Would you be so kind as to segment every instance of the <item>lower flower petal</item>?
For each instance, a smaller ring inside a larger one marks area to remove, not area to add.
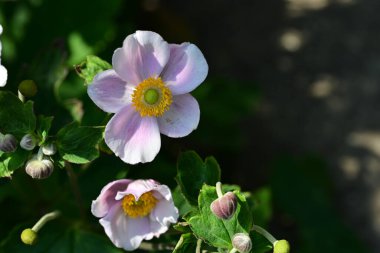
[[[105,132],[105,142],[113,152],[125,162],[131,164],[149,162],[153,160],[159,151],[161,145],[160,134],[156,118],[152,117],[141,117],[139,113],[135,111],[134,107],[131,105],[127,105],[123,109],[116,113],[108,123]]]
[[[105,216],[112,207],[114,205],[118,202],[115,198],[116,195],[118,191],[122,191],[126,189],[127,189],[128,184],[133,180],[126,179],[122,179],[120,180],[114,181],[110,183],[103,187],[100,194],[96,200],[92,201],[91,210],[92,214],[97,217],[100,218]]]
[[[196,129],[199,123],[200,117],[200,111],[198,103],[190,94],[184,94],[184,95],[173,96],[173,102],[171,105],[169,110],[162,116],[158,118],[158,122],[161,133],[174,138],[183,137],[189,134]]]
[[[126,82],[121,79],[115,71],[111,69],[112,70],[107,70],[96,75],[92,83],[88,87],[88,94],[95,104],[103,110],[103,111],[111,113],[115,113],[124,107],[129,103],[131,103],[131,95],[133,92],[133,87],[126,84]]]
[[[150,215],[151,225],[151,229],[152,231],[155,235],[157,237],[161,234],[166,232],[171,223],[176,223],[179,216],[178,210],[174,205],[173,201],[163,200],[162,200],[157,203],[155,208]]]
[[[104,227],[105,232],[114,244],[116,246],[124,249],[130,251],[137,249],[143,240],[149,240],[153,238],[153,234],[151,230],[149,218],[145,217],[141,218],[130,218],[124,214],[123,210],[121,205],[115,205],[105,217],[99,220],[100,224]]]
[[[136,180],[130,183],[128,186],[125,191],[121,191],[117,192],[117,194],[115,198],[116,200],[120,200],[125,196],[130,194],[134,195],[135,199],[139,199],[141,195],[147,192],[152,191],[154,192],[154,196],[159,200],[164,199],[170,201],[172,201],[172,197],[171,192],[169,187],[165,185],[163,185],[154,180],[150,179],[148,180]]]

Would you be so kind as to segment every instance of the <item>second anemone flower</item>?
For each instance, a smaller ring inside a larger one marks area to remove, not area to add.
[[[153,160],[159,151],[161,146],[160,133],[174,138],[183,137],[191,133],[198,125],[200,117],[200,112],[198,103],[189,93],[204,81],[208,73],[208,65],[202,53],[196,45],[190,43],[168,44],[159,34],[148,31],[138,31],[125,39],[122,48],[118,48],[114,53],[112,60],[113,69],[105,71],[95,76],[93,82],[88,88],[88,94],[95,104],[105,111],[115,114],[106,126],[105,135],[105,141],[112,151],[126,163],[135,164],[141,162],[149,162]]]
[[[103,188],[97,199],[92,202],[91,210],[94,216],[100,218],[99,222],[104,228],[106,234],[117,247],[130,251],[137,249],[143,240],[150,240],[154,237],[158,237],[167,231],[171,223],[177,222],[178,216],[178,210],[174,205],[170,189],[165,185],[160,184],[153,180],[136,180],[122,179],[110,183]]]

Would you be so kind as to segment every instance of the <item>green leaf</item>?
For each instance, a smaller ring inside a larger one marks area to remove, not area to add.
[[[46,224],[38,233],[38,239],[35,245],[31,246],[23,244],[20,239],[20,235],[23,229],[29,227],[24,225],[16,227],[5,240],[0,243],[0,253],[6,253],[10,252],[15,253],[23,253],[27,252],[34,253],[88,253],[96,252],[109,253],[122,253],[123,251],[117,248],[111,243],[109,239],[104,236],[101,236],[85,230],[72,227],[66,224],[61,224],[55,220]]]
[[[85,80],[85,85],[86,85],[90,84],[93,80],[94,77],[99,73],[112,68],[112,65],[98,57],[97,56],[89,55],[84,62],[83,62],[75,67],[76,70],[78,74],[81,78]]]
[[[101,141],[104,128],[102,127],[94,127],[80,126],[75,122],[67,125],[58,132],[57,137],[57,144],[59,152],[63,159],[69,162],[79,164],[87,163],[95,159],[99,156],[99,151],[97,147],[98,143]]]
[[[176,180],[181,189],[184,196],[190,204],[196,206],[200,189],[202,188],[203,184],[214,185],[220,180],[220,174],[221,174],[219,165],[214,157],[207,157],[203,163],[202,159],[196,152],[192,151],[181,153],[177,163],[177,173]]]
[[[41,115],[39,116],[38,117],[37,124],[37,128],[36,130],[37,134],[40,139],[40,141],[39,145],[43,145],[46,140],[48,136],[49,131],[51,127],[52,122],[54,118],[53,116],[49,117]]]
[[[25,134],[34,131],[36,124],[36,119],[33,110],[33,103],[30,101],[24,104],[12,93],[8,91],[0,91],[0,130],[3,134],[10,133],[16,135],[19,139]]]
[[[18,148],[15,152],[11,153],[4,153],[0,152],[0,177],[10,177],[16,169],[20,168],[25,162],[27,159],[31,151],[27,151],[21,148]]]
[[[172,195],[175,206],[177,207],[181,216],[195,209],[195,207],[189,204],[184,197],[181,191],[179,186],[178,186],[172,191]]]
[[[173,251],[173,253],[192,253],[196,252],[196,248],[197,240],[191,233],[187,233],[181,235],[180,239],[175,247],[175,248]]]
[[[244,233],[249,234],[253,224],[251,212],[246,202],[245,196],[238,191],[234,191],[238,200],[236,211],[233,217],[228,220],[223,220],[216,217],[212,212],[210,208],[211,203],[217,198],[216,188],[212,186],[204,185],[200,193],[198,203],[199,201],[199,211],[185,217],[190,225],[195,235],[199,238],[207,242],[214,247],[230,249],[232,248],[231,238],[237,233]]]

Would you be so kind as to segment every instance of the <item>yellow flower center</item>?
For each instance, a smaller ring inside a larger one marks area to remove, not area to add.
[[[132,102],[137,111],[139,112],[142,117],[149,116],[156,116],[154,117],[163,116],[164,112],[168,110],[172,102],[172,94],[169,88],[165,84],[160,77],[156,78],[150,77],[143,81],[136,87],[134,92],[132,95]]]
[[[158,201],[153,195],[154,194],[150,191],[145,193],[141,195],[139,199],[136,202],[134,195],[130,194],[125,196],[122,201],[122,207],[124,211],[125,214],[132,218],[144,217],[145,216],[149,214],[156,205]]]

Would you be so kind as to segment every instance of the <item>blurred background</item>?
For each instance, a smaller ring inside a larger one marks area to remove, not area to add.
[[[200,48],[208,61],[210,71],[206,82],[193,92],[201,106],[201,121],[198,129],[185,139],[170,139],[162,136],[162,148],[154,163],[134,166],[127,166],[111,155],[104,154],[87,168],[75,168],[87,215],[91,201],[95,198],[104,184],[116,178],[154,178],[171,186],[175,186],[176,162],[179,151],[194,149],[203,157],[214,155],[221,165],[223,182],[241,185],[243,190],[255,192],[264,206],[265,219],[257,222],[268,227],[275,237],[289,239],[293,252],[313,253],[318,252],[380,252],[380,16],[380,2],[373,0],[207,0],[180,1],[170,0],[109,0],[76,1],[72,0],[0,0],[0,23],[4,26],[2,64],[8,68],[9,76],[7,88],[16,92],[18,83],[25,79],[34,79],[40,90],[34,99],[36,114],[55,115],[54,130],[73,120],[81,121],[83,125],[104,125],[104,114],[89,99],[82,81],[75,73],[73,66],[80,63],[88,54],[95,54],[110,62],[114,50],[122,45],[123,38],[137,30],[154,30],[170,43],[192,42]],[[29,179],[22,170],[18,170],[12,180],[0,179],[0,236],[4,239],[17,224],[33,221],[52,208],[68,208],[75,205],[65,172],[59,170],[49,179],[39,182]],[[95,218],[89,217],[93,225],[101,232]]]

